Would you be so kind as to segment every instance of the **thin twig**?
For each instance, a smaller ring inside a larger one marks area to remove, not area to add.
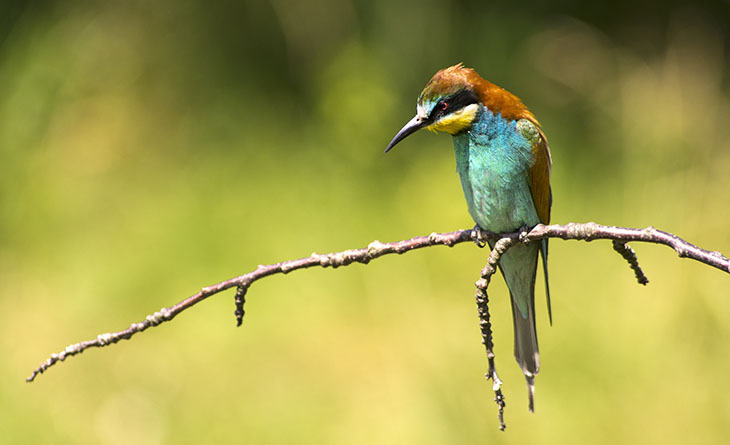
[[[101,334],[94,339],[70,345],[60,352],[52,355],[35,370],[27,380],[32,381],[40,374],[55,364],[90,348],[108,346],[130,337],[149,328],[171,320],[180,313],[211,296],[233,287],[242,286],[248,289],[256,280],[279,273],[285,274],[292,271],[317,266],[334,268],[351,264],[355,262],[366,264],[371,260],[387,254],[395,253],[400,254],[413,250],[436,245],[451,246],[469,241],[474,241],[477,237],[477,231],[469,229],[440,234],[434,233],[430,235],[392,243],[372,242],[367,248],[327,254],[313,254],[308,257],[259,267],[251,272],[202,289],[201,291],[169,308],[163,308],[138,323],[132,323],[129,328],[118,332]],[[730,261],[719,252],[711,252],[695,246],[674,235],[651,228],[637,229],[605,226],[594,223],[579,224],[571,223],[566,225],[539,225],[520,237],[520,232],[496,235],[490,238],[495,241],[502,239],[509,239],[530,242],[546,238],[554,238],[582,240],[610,239],[625,242],[647,242],[667,245],[673,248],[680,256],[694,259],[730,273]]]
[[[625,242],[620,241],[613,239],[613,248],[627,261],[634,272],[637,280],[639,284],[646,285],[649,281],[640,266],[634,250]]]
[[[504,420],[504,409],[506,405],[505,399],[501,389],[502,382],[498,376],[495,364],[495,355],[493,351],[494,346],[491,326],[490,315],[488,307],[488,298],[487,289],[492,277],[496,272],[498,263],[501,256],[507,249],[517,242],[514,238],[502,238],[496,242],[490,253],[487,263],[481,272],[481,277],[475,284],[477,290],[476,295],[476,299],[480,323],[480,329],[482,336],[482,342],[485,346],[488,360],[488,372],[484,375],[488,380],[492,380],[493,384],[493,390],[495,394],[495,401],[498,406],[498,412],[499,430],[504,431],[506,427]]]
[[[236,318],[237,324],[236,322],[237,327],[241,325],[243,321],[243,317],[245,313],[244,309],[245,299],[245,295],[247,291],[248,287],[243,285],[239,285],[237,289],[234,300],[236,309],[234,313]]]

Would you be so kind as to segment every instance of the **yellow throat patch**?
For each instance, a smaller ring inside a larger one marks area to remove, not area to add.
[[[479,104],[471,104],[467,106],[443,117],[427,127],[427,129],[434,132],[441,131],[454,135],[468,128],[476,117],[477,112],[479,108]]]

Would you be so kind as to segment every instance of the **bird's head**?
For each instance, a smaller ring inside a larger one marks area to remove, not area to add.
[[[468,129],[476,118],[479,110],[480,96],[479,98],[480,83],[485,81],[472,69],[465,68],[461,63],[438,71],[427,84],[418,99],[416,116],[407,123],[396,135],[386,148],[386,153],[407,136],[422,128],[434,131],[442,131],[454,135]]]

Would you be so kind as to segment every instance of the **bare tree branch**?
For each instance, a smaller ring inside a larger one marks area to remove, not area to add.
[[[117,332],[100,334],[94,339],[70,345],[60,352],[52,355],[25,380],[29,382],[58,362],[91,348],[111,345],[145,330],[171,320],[180,313],[211,296],[233,287],[237,287],[236,300],[236,317],[238,325],[242,322],[244,297],[247,290],[255,281],[268,276],[317,266],[334,268],[358,262],[363,264],[387,254],[401,254],[417,249],[438,245],[452,246],[469,241],[483,242],[479,230],[470,229],[446,233],[433,233],[429,235],[392,243],[371,242],[366,248],[327,254],[313,254],[308,257],[269,265],[261,265],[251,272],[202,289],[194,295],[172,306],[149,315],[141,322],[131,324],[127,329]],[[488,239],[495,241],[497,245],[507,248],[517,242],[529,243],[546,238],[555,238],[590,241],[600,239],[610,239],[618,242],[621,247],[615,248],[628,260],[640,283],[646,279],[640,271],[635,256],[626,243],[635,241],[663,244],[673,248],[680,257],[691,258],[730,273],[730,260],[718,252],[711,252],[693,245],[672,234],[660,231],[651,227],[640,229],[605,226],[594,223],[577,224],[571,223],[566,225],[538,225],[528,232],[518,232],[503,234],[487,234]],[[499,381],[494,368],[492,352],[489,375],[496,386]],[[493,271],[481,279],[478,283],[487,286]],[[488,341],[484,340],[489,354],[491,347],[491,332]],[[487,318],[484,327],[488,328],[488,311]],[[485,291],[484,306],[487,301]],[[492,267],[496,266],[497,256]],[[500,407],[504,407],[503,398]]]

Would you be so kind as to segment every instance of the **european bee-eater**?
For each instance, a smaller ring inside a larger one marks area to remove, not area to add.
[[[453,137],[457,168],[470,215],[480,228],[497,233],[509,232],[549,222],[552,198],[550,184],[551,157],[547,141],[537,120],[518,97],[482,78],[474,70],[459,64],[437,72],[427,84],[417,100],[417,115],[401,129],[386,148],[386,152],[409,135],[422,128],[450,133]],[[512,247],[501,257],[500,268],[510,292],[515,338],[514,354],[527,380],[530,412],[534,410],[534,378],[539,370],[539,356],[535,322],[534,291],[539,251],[542,255],[549,315],[550,303],[547,274],[548,243],[546,238],[539,244],[520,244]]]

